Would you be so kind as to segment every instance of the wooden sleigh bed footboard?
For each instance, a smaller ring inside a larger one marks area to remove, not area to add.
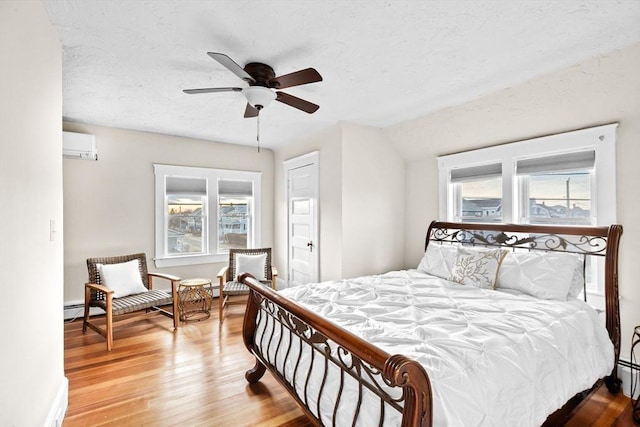
[[[432,389],[428,373],[421,364],[403,355],[391,355],[377,347],[274,291],[263,286],[249,275],[244,274],[238,280],[248,285],[250,289],[244,321],[243,336],[245,346],[256,358],[255,366],[245,373],[246,379],[251,383],[258,382],[267,369],[285,387],[316,425],[376,425],[431,426],[433,421]],[[601,272],[605,294],[606,327],[614,349],[615,365],[611,374],[603,379],[609,390],[616,394],[621,384],[617,376],[617,365],[620,347],[620,326],[617,271],[619,242],[622,231],[622,226],[599,227],[543,226],[500,224],[469,224],[433,221],[429,227],[425,247],[430,244],[448,244],[499,247],[514,251],[572,252],[583,256],[585,269]],[[548,421],[562,420],[586,393],[582,393],[568,401],[565,406],[549,417]]]
[[[390,355],[356,336],[261,285],[249,275],[240,276],[240,280],[251,288],[244,319],[243,336],[245,345],[256,358],[256,365],[246,373],[245,377],[251,383],[258,382],[267,368],[296,400],[310,418],[320,425],[327,424],[321,420],[322,407],[328,405],[332,407],[330,425],[355,425],[360,418],[369,417],[366,425],[382,425],[394,415],[402,417],[402,426],[431,426],[431,390],[428,377],[423,367],[417,362],[401,355]],[[356,394],[343,395],[344,384],[351,381],[357,390]],[[328,381],[339,384],[338,389],[326,387]]]

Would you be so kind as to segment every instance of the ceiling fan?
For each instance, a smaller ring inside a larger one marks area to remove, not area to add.
[[[207,54],[250,85],[244,88],[234,87],[187,89],[182,91],[187,94],[213,93],[220,92],[241,92],[247,100],[247,104],[244,115],[245,118],[257,117],[261,109],[267,106],[274,100],[281,102],[310,114],[318,110],[319,106],[303,99],[276,90],[322,81],[321,75],[314,68],[308,68],[288,74],[276,77],[273,68],[263,63],[253,62],[247,64],[242,68],[228,56],[222,53],[208,52]]]

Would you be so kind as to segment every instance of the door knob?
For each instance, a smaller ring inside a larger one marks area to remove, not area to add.
[[[312,252],[313,246],[313,245],[312,241],[309,241],[306,246],[309,247],[310,251],[311,252]]]

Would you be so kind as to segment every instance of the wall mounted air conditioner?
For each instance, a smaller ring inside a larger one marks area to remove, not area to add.
[[[63,158],[68,159],[97,160],[97,151],[95,137],[94,135],[63,131]]]

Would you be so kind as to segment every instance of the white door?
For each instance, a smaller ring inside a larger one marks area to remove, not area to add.
[[[317,151],[295,159],[285,162],[287,174],[288,238],[287,278],[289,287],[318,281],[319,250],[318,239],[318,160]]]

